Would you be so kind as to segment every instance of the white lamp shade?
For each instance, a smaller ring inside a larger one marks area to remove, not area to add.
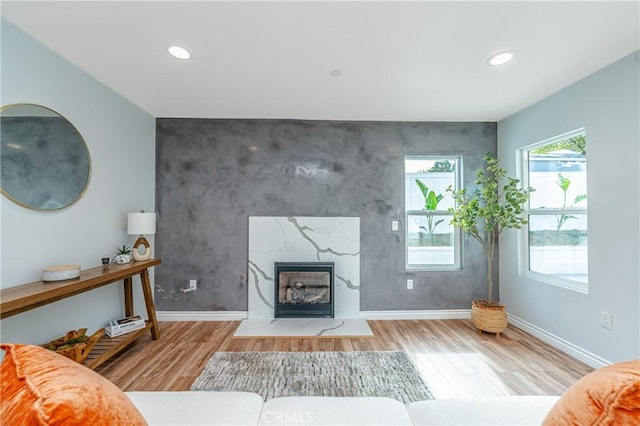
[[[156,228],[156,213],[139,212],[133,213],[128,213],[128,235],[146,235],[155,234]]]

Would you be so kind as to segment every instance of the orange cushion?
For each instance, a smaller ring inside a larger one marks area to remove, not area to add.
[[[146,425],[145,420],[137,409],[124,393],[105,378],[78,363],[39,346],[12,344],[1,344],[0,348],[6,352],[0,370],[0,424],[5,425],[115,425],[119,424],[136,425]]]
[[[640,360],[634,360],[601,368],[587,375],[572,385],[558,401],[544,419],[543,425],[625,425],[640,424]]]

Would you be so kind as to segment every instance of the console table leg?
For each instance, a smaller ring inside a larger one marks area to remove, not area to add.
[[[153,299],[150,282],[148,270],[144,269],[140,274],[141,278],[142,286],[145,302],[148,318],[152,323],[151,331],[153,340],[157,340],[159,337],[159,331]]]
[[[125,317],[133,316],[134,312],[133,301],[132,277],[125,277],[124,280],[124,295],[125,313]]]

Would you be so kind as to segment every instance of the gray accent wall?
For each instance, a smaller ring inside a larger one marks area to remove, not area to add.
[[[162,258],[163,267],[156,270],[155,293],[157,310],[170,311],[243,311],[247,309],[248,216],[356,216],[361,218],[361,311],[469,309],[471,300],[485,296],[486,267],[483,253],[477,242],[465,239],[463,247],[463,270],[450,272],[406,271],[404,255],[404,156],[420,154],[454,154],[463,156],[463,177],[465,186],[471,186],[486,152],[496,152],[496,123],[361,122],[158,118],[156,122],[156,207],[157,213],[156,256]],[[181,292],[190,279],[198,279],[198,290],[190,293]],[[400,220],[400,231],[391,231],[391,220]],[[406,278],[414,278],[414,290],[406,290]]]

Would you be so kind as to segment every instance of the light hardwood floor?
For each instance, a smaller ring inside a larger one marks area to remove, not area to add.
[[[492,334],[478,334],[469,320],[405,320],[401,321],[368,321],[376,337],[365,338],[231,338],[239,322],[160,322],[160,340],[154,341],[148,336],[140,338],[128,349],[95,370],[124,390],[188,390],[211,356],[217,351],[353,351],[404,350],[418,368],[437,399],[459,397],[517,395],[560,395],[577,380],[594,369],[512,326],[499,338]]]

